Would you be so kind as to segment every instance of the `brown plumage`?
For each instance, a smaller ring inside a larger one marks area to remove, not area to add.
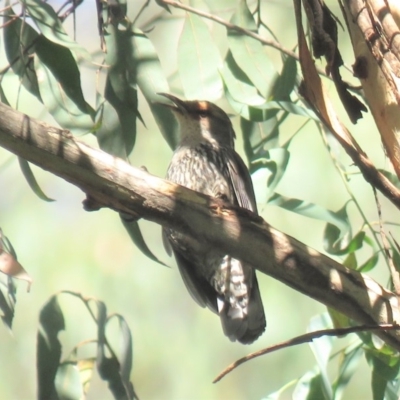
[[[183,101],[169,94],[160,93],[175,104],[167,105],[173,112],[179,122],[180,130],[180,142],[173,155],[167,174],[167,179],[196,191],[212,196],[222,198],[238,206],[257,212],[255,197],[250,175],[243,161],[234,149],[235,134],[229,118],[223,110],[214,104],[206,101]],[[192,297],[202,306],[207,306],[220,316],[224,332],[232,341],[237,340],[242,343],[252,343],[264,332],[266,324],[264,312],[254,268],[233,258],[210,245],[198,244],[190,248],[189,242],[182,234],[164,227],[163,233],[167,249],[172,249],[185,284]]]

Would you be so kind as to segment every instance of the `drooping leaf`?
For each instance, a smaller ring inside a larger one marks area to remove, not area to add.
[[[289,151],[283,148],[276,148],[265,152],[264,157],[253,162],[250,166],[250,171],[256,184],[255,183],[255,188],[258,198],[264,198],[266,202],[274,201],[278,199],[274,196],[273,196],[275,189],[284,175],[289,161],[290,155]]]
[[[224,82],[225,90],[229,92],[230,96],[238,103],[242,103],[246,105],[260,105],[265,103],[265,98],[260,96],[256,88],[250,80],[237,64],[230,51],[228,51],[223,67],[220,72]]]
[[[279,127],[277,118],[273,116],[264,122],[253,122],[243,118],[240,119],[240,123],[244,144],[244,149],[249,162],[252,163],[259,159],[263,158],[268,159],[268,151],[279,146]],[[254,166],[251,166],[251,172],[255,172]]]
[[[33,63],[33,56],[35,49],[35,44],[39,34],[27,23],[20,18],[16,18],[13,8],[9,7],[4,10],[4,25],[3,30],[5,51],[9,63],[12,69],[19,77],[22,84],[27,90],[41,101],[37,78]]]
[[[136,67],[131,61],[133,57],[134,51],[131,39],[133,34],[131,25],[113,24],[108,24],[105,28],[108,33],[104,36],[107,49],[105,60],[107,67],[107,75],[104,96],[105,100],[101,106],[99,114],[101,123],[96,135],[100,146],[103,150],[124,159],[130,154],[133,149],[136,139],[136,126],[137,118],[141,118],[138,109],[138,101],[136,83]]]
[[[336,212],[329,211],[329,215],[333,218],[330,222],[327,218],[326,220],[328,223],[324,231],[324,246],[325,250],[332,254],[342,254],[347,252],[346,248],[349,244],[351,236],[351,227],[348,216],[347,212],[346,203],[341,209]]]
[[[315,369],[306,373],[301,377],[296,385],[292,395],[292,400],[325,400],[327,399],[322,389],[322,385],[321,376],[319,372]]]
[[[302,200],[291,198],[276,193],[269,199],[268,204],[278,206],[301,215],[328,222],[324,236],[324,246],[326,250],[332,253],[337,254],[345,249],[349,242],[349,238],[351,237],[351,226],[346,209],[346,205],[338,211],[334,212],[316,204]]]
[[[358,341],[355,343],[345,348],[341,355],[341,360],[340,360],[338,376],[332,386],[334,393],[334,399],[338,400],[342,399],[343,393],[349,382],[352,377],[356,371],[359,365],[359,363],[363,354],[362,345],[362,341]]]
[[[320,374],[321,380],[320,378],[321,387],[324,393],[326,398],[333,398],[333,394],[331,385],[329,380],[327,367],[329,361],[333,343],[333,337],[329,336],[323,336],[319,338],[314,340],[309,344],[315,357],[319,368]],[[331,328],[331,321],[328,315],[326,313],[324,314],[315,316],[311,319],[307,329],[309,333],[310,332],[325,329]]]
[[[310,118],[316,121],[320,121],[313,111],[289,101],[269,101],[260,105],[255,105],[251,107],[262,110],[272,110],[285,111],[289,113]]]
[[[138,222],[136,221],[127,220],[124,216],[121,216],[121,220],[125,228],[128,232],[132,240],[141,252],[149,258],[154,261],[164,266],[167,265],[157,258],[149,248],[146,243],[139,226]]]
[[[89,58],[88,52],[81,46],[69,37],[64,28],[58,16],[52,7],[47,3],[40,0],[22,0],[23,5],[27,10],[30,16],[42,34],[49,40],[71,50],[76,54],[82,57]]]
[[[228,37],[229,47],[236,62],[259,91],[264,98],[268,98],[270,90],[276,74],[275,70],[271,61],[265,52],[265,50],[260,42],[248,36],[228,28]],[[234,14],[231,19],[232,23],[246,29],[253,31],[257,31],[257,27],[252,14],[247,5],[246,0],[240,0],[239,4]]]
[[[385,396],[386,387],[387,387],[388,380],[383,377],[378,371],[377,368],[372,367],[372,370],[371,383],[373,398],[373,400],[384,400]]]
[[[48,40],[44,35],[38,35],[35,46],[37,55],[42,63],[49,69],[56,80],[60,85],[62,89],[68,97],[77,107],[83,114],[87,114],[94,118],[94,111],[85,100],[84,97],[81,85],[81,78],[79,69],[70,49]]]
[[[119,361],[120,367],[120,371],[121,379],[125,388],[133,394],[133,387],[130,381],[130,377],[132,369],[132,353],[132,337],[131,332],[126,322],[126,320],[119,315],[114,315],[108,319],[109,323],[113,317],[118,319],[120,329],[121,339],[121,345]]]
[[[235,111],[238,114],[243,118],[250,121],[255,122],[261,122],[265,121],[269,119],[277,114],[277,110],[264,110],[264,109],[251,106],[239,101],[236,101],[231,95],[226,86],[224,86],[225,94],[226,99],[228,100],[231,106]]]
[[[159,128],[163,136],[166,140],[171,148],[174,149],[178,142],[178,125],[176,120],[171,111],[157,102],[165,102],[165,98],[158,96],[157,93],[162,93],[169,92],[169,87],[163,71],[156,51],[149,38],[142,31],[135,30],[132,40],[134,51],[132,55],[132,63],[136,64],[137,83],[148,103]]]
[[[45,400],[58,399],[58,395],[56,390],[55,381],[56,376],[61,357],[61,344],[58,338],[58,334],[65,328],[64,318],[56,296],[52,296],[48,302],[44,306],[41,310],[39,319],[40,325],[37,336],[37,369],[38,399]]]
[[[97,316],[96,320],[97,324],[97,369],[101,378],[106,381],[111,392],[116,399],[125,399],[130,400],[135,398],[132,384],[128,381],[128,386],[125,386],[125,383],[121,376],[120,363],[114,352],[112,352],[109,357],[106,354],[106,349],[108,349],[108,342],[106,338],[106,326],[108,321],[105,303],[98,301],[95,301],[97,309]]]
[[[94,123],[88,110],[82,111],[68,95],[66,94],[61,85],[57,80],[50,69],[35,54],[35,67],[38,77],[40,77],[39,82],[40,93],[44,104],[49,112],[53,117],[63,128],[71,130],[74,134],[82,134],[90,132],[93,129]]]
[[[45,201],[50,202],[54,201],[54,199],[47,197],[40,187],[32,171],[28,162],[24,159],[20,157],[18,157],[19,164],[25,178],[28,183],[28,184],[33,191],[40,199]]]
[[[361,265],[359,266],[358,271],[364,273],[366,273],[370,271],[374,268],[375,268],[379,260],[379,253],[376,252]]]
[[[222,96],[222,82],[218,70],[222,63],[220,55],[207,26],[203,19],[196,15],[191,13],[187,13],[185,19],[183,30],[180,37],[177,51],[178,63],[178,69],[186,99],[196,99],[215,100]]]
[[[276,101],[290,101],[290,95],[294,90],[297,78],[297,60],[291,57],[286,56],[281,73],[276,78],[273,84],[271,91],[271,98]]]

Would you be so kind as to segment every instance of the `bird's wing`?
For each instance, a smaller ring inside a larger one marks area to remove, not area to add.
[[[163,238],[164,246],[167,245],[166,247],[167,252],[173,251],[181,276],[188,291],[194,300],[202,307],[207,307],[214,312],[218,314],[217,307],[217,302],[215,290],[205,278],[196,273],[196,266],[192,262],[182,255],[180,251],[174,248],[173,244],[169,241],[166,229],[163,229]]]
[[[229,150],[231,151],[225,153],[225,157],[227,158],[227,163],[229,175],[229,179],[231,182],[237,202],[240,207],[245,208],[254,212],[257,213],[257,208],[255,196],[253,187],[250,175],[248,170],[246,166],[241,158],[234,150]]]

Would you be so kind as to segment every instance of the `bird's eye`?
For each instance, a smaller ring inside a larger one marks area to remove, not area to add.
[[[206,111],[199,111],[199,113],[198,113],[200,117],[200,118],[204,118],[208,117],[208,112]]]

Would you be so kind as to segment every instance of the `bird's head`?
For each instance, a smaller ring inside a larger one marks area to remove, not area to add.
[[[208,101],[184,101],[168,93],[157,93],[165,97],[170,100],[173,104],[163,104],[172,110],[179,123],[181,134],[181,139],[180,143],[190,145],[203,142],[210,142],[216,145],[229,147],[233,147],[235,135],[231,122],[227,114],[218,106]]]

